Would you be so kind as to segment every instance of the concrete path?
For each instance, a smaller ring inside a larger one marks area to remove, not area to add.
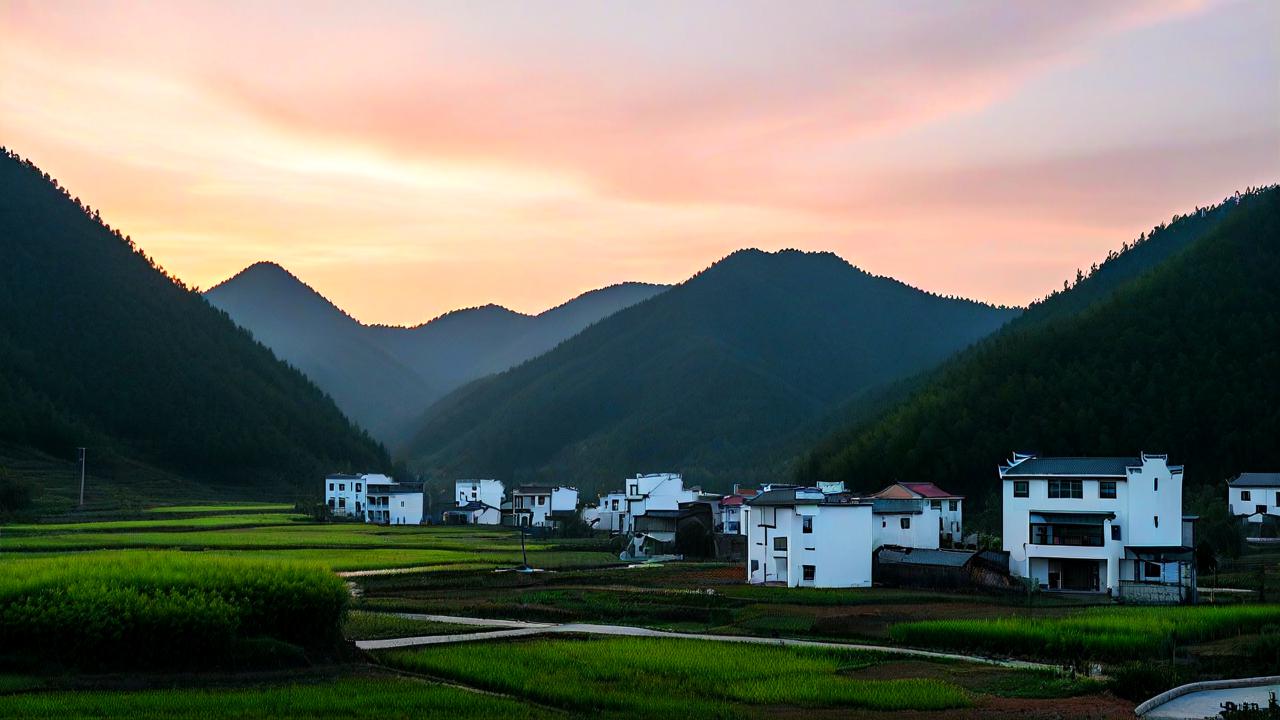
[[[580,623],[555,624],[505,620],[397,613],[403,617],[437,622],[507,628],[502,630],[462,634],[438,635],[357,641],[355,646],[364,650],[374,650],[502,639],[547,634],[579,634],[680,639],[796,647],[807,647],[876,652],[937,660],[967,662],[1019,669],[1058,671],[1056,666],[1026,661],[997,659],[966,655],[888,646],[760,637],[662,631],[642,627]]]
[[[1280,698],[1280,678],[1263,678],[1201,682],[1175,688],[1140,705],[1135,710],[1136,714],[1145,720],[1186,720],[1217,717],[1221,710],[1221,704],[1230,701],[1239,705],[1243,703],[1256,703],[1262,708],[1266,708],[1272,691]]]

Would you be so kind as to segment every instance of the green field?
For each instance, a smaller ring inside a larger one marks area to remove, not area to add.
[[[314,683],[286,683],[272,687],[231,688],[184,688],[136,691],[70,691],[11,695],[0,700],[0,718],[57,718],[61,720],[77,720],[93,718],[128,718],[142,720],[204,720],[215,717],[228,717],[240,720],[308,720],[319,717],[339,717],[357,720],[396,720],[400,719],[483,720],[494,718],[528,719],[550,717],[555,714],[512,700],[401,677],[361,677]]]
[[[1193,644],[1256,632],[1265,626],[1280,624],[1280,605],[1234,605],[1230,606],[1158,607],[1117,607],[1093,608],[1057,618],[1010,617],[982,620],[946,619],[920,621],[894,625],[890,632],[893,640],[904,645],[957,649],[1069,661],[1086,659],[1122,662],[1137,657],[1166,658],[1177,644]]]
[[[357,610],[349,612],[343,623],[343,636],[349,640],[368,640],[403,637],[467,633],[477,632],[478,628],[474,626],[410,618],[384,613],[377,613]]]
[[[600,710],[629,717],[670,717],[691,714],[707,717],[741,717],[749,707],[776,705],[800,707],[868,709],[885,711],[950,709],[969,706],[973,701],[968,691],[946,681],[917,679],[857,680],[840,673],[874,664],[879,657],[865,653],[694,641],[639,638],[582,639],[556,638],[514,643],[483,643],[385,652],[381,658],[390,665],[506,693],[516,694],[571,711]]]

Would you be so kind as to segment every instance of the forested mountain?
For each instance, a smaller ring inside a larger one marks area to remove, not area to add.
[[[88,446],[99,464],[114,456],[132,458],[199,478],[229,483],[312,484],[321,473],[338,469],[390,469],[386,450],[352,425],[323,393],[299,373],[280,361],[201,297],[159,269],[124,237],[33,165],[5,151],[0,157],[0,444],[37,449],[59,457],[73,457],[77,446]]]
[[[630,473],[670,469],[683,471],[691,481],[719,487],[738,481],[768,479],[757,460],[796,431],[862,390],[923,370],[999,327],[1018,311],[933,296],[891,279],[869,275],[832,254],[746,250],[727,257],[679,286],[597,323],[550,352],[509,371],[465,386],[433,406],[405,453],[412,463],[444,478],[458,473],[518,480],[538,477],[596,490]]]
[[[845,479],[858,489],[870,489],[894,480],[930,480],[991,506],[997,491],[996,466],[1014,450],[1066,455],[1133,455],[1140,451],[1169,453],[1173,461],[1186,465],[1189,484],[1214,484],[1239,471],[1280,467],[1280,266],[1280,191],[1271,187],[1177,219],[1105,265],[1092,277],[1032,308],[1022,318],[941,368],[909,400],[873,419],[829,437],[800,464],[800,481]]]
[[[279,265],[259,262],[206,292],[207,300],[227,313],[283,359],[294,365],[330,394],[347,415],[387,443],[402,439],[427,406],[448,392],[471,380],[508,368],[548,350],[603,317],[662,291],[666,286],[628,283],[593,291],[533,317],[493,305],[456,311],[412,328],[362,325]]]

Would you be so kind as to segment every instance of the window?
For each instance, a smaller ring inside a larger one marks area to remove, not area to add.
[[[953,512],[957,511],[959,507],[959,501],[955,500],[949,500],[949,511]]]
[[[1255,506],[1256,513],[1264,515],[1267,514],[1267,506],[1261,504]]]
[[[751,572],[754,573],[759,570],[759,560],[751,560]]]
[[[634,484],[630,486],[629,494],[634,495],[639,495],[638,484]]]
[[[355,503],[355,511],[359,514],[362,510],[361,503],[357,500]]]
[[[1015,498],[1025,498],[1029,497],[1029,481],[1014,481],[1013,486],[1013,493]]]
[[[1160,578],[1161,574],[1161,568],[1158,563],[1150,562],[1143,562],[1143,577],[1148,579],[1153,578]]]
[[[1280,507],[1280,491],[1276,492],[1275,504]]]
[[[783,551],[787,550],[787,539],[784,535],[784,537],[775,537],[773,545],[774,549],[778,551]]]
[[[619,510],[619,500],[615,499],[611,501],[611,508],[614,512]]]
[[[333,491],[334,489],[334,483],[329,483],[328,486],[329,491]]]
[[[1240,501],[1251,501],[1251,491],[1246,490],[1242,490],[1240,493]]]
[[[813,532],[813,517],[807,516],[802,518],[802,533],[809,534]]]
[[[1159,478],[1157,478],[1159,477],[1153,478],[1153,490],[1154,492],[1158,492],[1159,488]]]
[[[942,504],[941,500],[932,500],[930,504],[932,509],[941,510],[942,508]]]
[[[1052,499],[1079,499],[1083,498],[1083,480],[1071,480],[1048,480],[1048,497]]]
[[[360,492],[360,483],[356,483],[356,492]]]
[[[959,522],[952,521],[952,531],[955,532],[959,532],[960,528],[960,526]]]
[[[1114,541],[1122,541],[1122,535],[1121,526],[1117,525],[1111,525],[1111,539]]]
[[[910,528],[910,523],[911,519],[908,517],[904,517],[900,519],[900,527],[905,530]]]
[[[886,528],[887,526],[887,520],[883,520],[882,518],[882,528]]]
[[[334,507],[334,500],[333,498],[329,498],[327,502],[328,502],[328,507],[332,510]]]
[[[1117,496],[1117,487],[1115,481],[1101,481],[1099,487],[1099,497],[1105,499],[1115,499]]]
[[[816,566],[812,565],[802,565],[802,576],[804,581],[812,582],[815,578],[816,572]]]
[[[546,496],[538,496],[537,504],[541,506],[546,504]]]
[[[345,484],[339,484],[339,491],[345,491]]]
[[[1159,519],[1158,515],[1154,516],[1153,517],[1153,521],[1154,527],[1158,528],[1159,526]]]
[[[338,498],[338,507],[342,509],[346,509],[346,499],[344,498]]]

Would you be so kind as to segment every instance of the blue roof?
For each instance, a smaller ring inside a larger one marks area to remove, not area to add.
[[[1004,477],[1076,476],[1115,477],[1126,477],[1128,467],[1142,466],[1142,459],[1135,457],[1032,457],[1005,469],[1003,473]]]
[[[1242,473],[1235,478],[1230,480],[1228,484],[1234,487],[1280,487],[1280,473]]]

